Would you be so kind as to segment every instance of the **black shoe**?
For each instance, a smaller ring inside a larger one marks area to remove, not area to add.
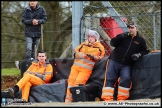
[[[14,88],[10,88],[8,89],[10,96],[15,97],[15,95],[19,90],[19,89],[18,85],[15,85]]]
[[[8,89],[10,96],[14,97],[14,89],[10,88]]]

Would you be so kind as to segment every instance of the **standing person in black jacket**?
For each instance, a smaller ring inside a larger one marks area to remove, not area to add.
[[[35,53],[36,52],[34,51],[38,49],[40,43],[41,33],[41,24],[43,24],[47,21],[47,17],[45,9],[37,2],[39,1],[29,1],[29,5],[25,8],[22,14],[22,22],[25,26],[25,33],[26,43],[26,47],[25,60],[32,59],[36,58],[35,57]],[[19,70],[19,61],[15,61],[16,66]],[[36,44],[36,49],[35,49],[35,46]]]
[[[126,100],[129,96],[129,92],[131,88],[131,68],[133,65],[133,63],[144,55],[149,53],[149,50],[147,50],[147,46],[145,41],[144,38],[139,35],[137,25],[133,22],[129,22],[127,28],[128,26],[128,32],[124,33],[122,33],[111,39],[110,43],[114,48],[110,55],[109,60],[107,71],[105,75],[105,79],[104,84],[102,91],[102,95],[101,98],[105,101],[111,101],[115,99],[113,97],[114,93],[114,88],[117,81],[118,83],[118,89],[117,100]]]

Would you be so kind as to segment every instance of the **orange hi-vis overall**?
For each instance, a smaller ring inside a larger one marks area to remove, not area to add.
[[[46,62],[44,65],[40,65],[38,60],[34,60],[30,66],[24,74],[23,76],[17,84],[16,84],[19,88],[20,91],[22,88],[22,99],[25,99],[28,103],[28,98],[31,85],[32,86],[36,86],[42,84],[49,83],[49,82],[53,76],[53,68],[51,64],[50,64],[48,60]]]
[[[92,45],[88,45],[88,42],[84,42],[82,43],[75,49],[74,54],[74,62],[71,68],[71,70],[70,74],[68,78],[68,84],[66,93],[65,102],[72,102],[72,95],[70,91],[70,87],[78,86],[78,84],[83,84],[84,86],[92,73],[93,68],[95,64],[95,62],[103,58],[105,54],[105,52],[104,48],[100,42],[101,41],[98,41],[96,42]],[[94,59],[86,58],[83,57],[83,54],[88,54],[93,55]]]

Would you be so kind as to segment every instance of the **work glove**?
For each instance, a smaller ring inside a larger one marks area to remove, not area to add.
[[[124,32],[126,33],[122,33],[121,36],[124,38],[129,36],[129,32]]]
[[[135,61],[139,59],[141,55],[140,53],[137,53],[132,55],[132,59]]]
[[[86,55],[92,60],[94,60],[94,56],[93,56],[89,54]]]

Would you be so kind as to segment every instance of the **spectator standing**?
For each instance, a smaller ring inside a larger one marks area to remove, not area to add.
[[[22,14],[22,22],[25,26],[25,31],[26,45],[25,60],[31,59],[35,59],[35,49],[37,52],[40,43],[41,35],[41,24],[44,24],[47,20],[47,15],[45,10],[44,7],[41,6],[38,2],[39,1],[29,1],[29,5],[25,8]],[[20,66],[19,61],[15,61],[15,64],[18,69],[20,69]]]

